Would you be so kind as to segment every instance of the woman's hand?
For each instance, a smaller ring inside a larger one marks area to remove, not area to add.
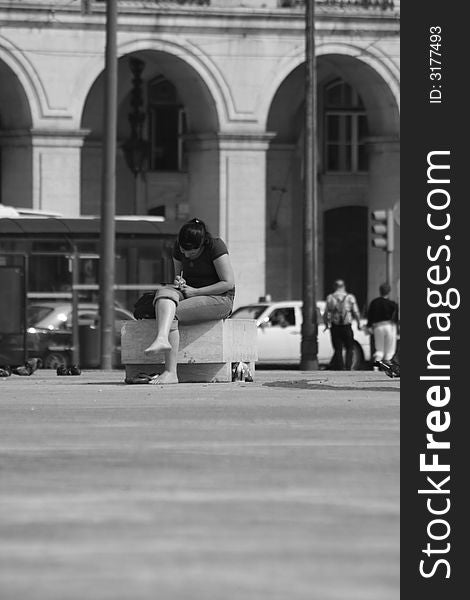
[[[182,286],[186,285],[186,281],[185,280],[181,275],[177,275],[174,280],[173,284],[179,289],[182,289]]]
[[[184,284],[180,286],[180,289],[183,294],[184,298],[190,298],[198,295],[198,289],[187,285],[185,282]]]

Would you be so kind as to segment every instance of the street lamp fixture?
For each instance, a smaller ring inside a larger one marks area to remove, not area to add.
[[[129,63],[130,69],[133,75],[131,98],[131,104],[132,110],[128,115],[131,131],[130,136],[122,145],[126,163],[135,177],[144,172],[147,164],[149,147],[149,143],[143,139],[143,127],[146,117],[145,113],[141,108],[143,104],[142,83],[142,79],[141,75],[145,67],[145,62],[135,57],[131,57]]]

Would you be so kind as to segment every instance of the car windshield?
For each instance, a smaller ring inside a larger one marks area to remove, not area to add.
[[[248,306],[244,306],[237,309],[231,316],[231,318],[240,319],[258,319],[261,314],[267,309],[267,305],[250,305]]]
[[[27,322],[29,327],[33,326],[40,322],[53,312],[54,309],[48,306],[37,305],[33,305],[28,307],[27,312]]]

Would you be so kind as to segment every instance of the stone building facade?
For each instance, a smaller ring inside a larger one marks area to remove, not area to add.
[[[226,239],[234,264],[238,290],[237,305],[250,302],[269,292],[274,299],[301,298],[304,113],[305,4],[294,0],[119,0],[118,5],[118,99],[117,214],[160,215],[171,221],[197,216],[205,220],[213,233]],[[385,276],[385,253],[370,246],[370,212],[374,209],[399,207],[399,1],[317,0],[315,32],[318,112],[319,297],[328,292],[335,277],[344,277],[363,305],[373,297]],[[5,205],[59,213],[69,218],[100,213],[104,78],[105,4],[101,1],[0,0],[0,202]],[[134,112],[142,144],[126,156],[126,144],[131,137]],[[394,296],[399,290],[399,243],[394,254]]]

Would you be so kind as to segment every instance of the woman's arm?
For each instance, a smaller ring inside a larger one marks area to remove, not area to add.
[[[213,261],[213,263],[220,280],[220,281],[212,285],[196,288],[184,285],[181,289],[186,297],[200,296],[205,295],[221,295],[230,290],[233,289],[235,283],[233,270],[230,259],[228,254],[224,254]]]

